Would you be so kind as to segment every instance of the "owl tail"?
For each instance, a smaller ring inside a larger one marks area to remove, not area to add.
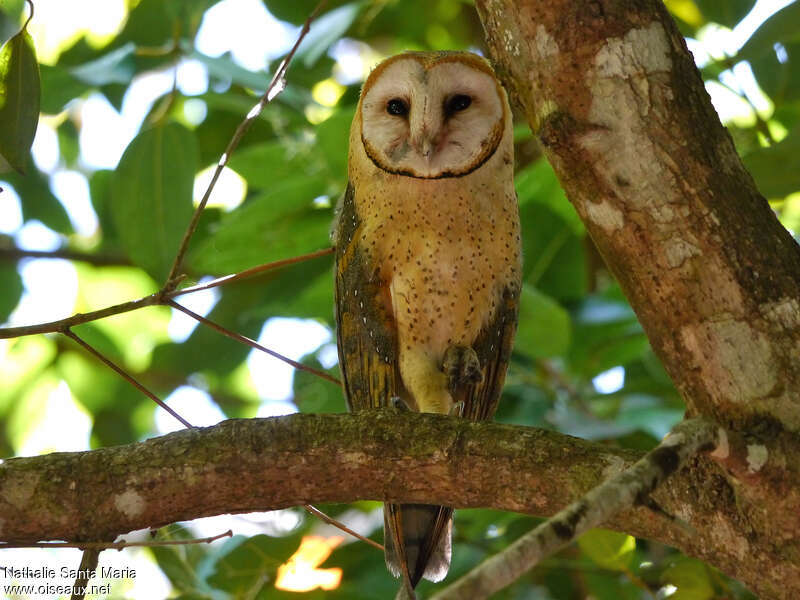
[[[403,577],[414,589],[422,577],[434,582],[442,580],[448,572],[451,558],[451,538],[453,509],[448,507],[422,504],[388,504],[384,504],[385,547],[385,557],[388,569],[396,577]]]

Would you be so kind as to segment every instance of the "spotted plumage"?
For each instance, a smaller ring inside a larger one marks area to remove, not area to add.
[[[411,410],[457,415],[473,420],[492,418],[500,395],[516,325],[520,285],[521,258],[517,201],[513,184],[513,144],[511,115],[505,93],[486,60],[469,53],[407,53],[390,58],[374,68],[364,85],[350,134],[348,186],[339,207],[333,234],[336,256],[337,339],[345,394],[350,411],[401,404]],[[445,577],[450,561],[451,507],[387,504],[385,508],[387,566],[414,587],[421,577],[437,581]]]

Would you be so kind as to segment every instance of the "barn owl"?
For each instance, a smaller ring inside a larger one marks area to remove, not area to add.
[[[521,268],[520,229],[513,175],[512,118],[505,92],[486,60],[468,52],[409,52],[386,59],[371,72],[363,87],[349,137],[348,185],[338,208],[331,239],[335,245],[337,341],[345,395],[350,411],[390,406],[480,420],[492,418],[500,396],[517,321]],[[386,503],[384,509],[386,562],[390,571],[413,588],[422,577],[436,582],[445,577],[450,563],[453,508],[431,505]]]

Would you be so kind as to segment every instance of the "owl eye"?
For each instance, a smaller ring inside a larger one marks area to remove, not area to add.
[[[471,105],[472,100],[470,96],[463,94],[457,94],[448,99],[445,105],[446,114],[451,114],[465,110]]]
[[[407,103],[403,100],[399,98],[393,98],[387,102],[386,109],[387,113],[394,116],[405,116],[408,112],[408,107]]]

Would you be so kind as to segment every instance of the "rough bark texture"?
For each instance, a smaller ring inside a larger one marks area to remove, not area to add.
[[[641,453],[619,449],[544,430],[488,423],[473,423],[449,417],[385,410],[349,415],[296,415],[267,419],[230,420],[213,427],[185,430],[140,443],[91,451],[9,459],[0,463],[0,539],[7,542],[107,540],[120,533],[209,515],[277,509],[305,504],[373,499],[382,501],[446,503],[458,507],[486,507],[542,515],[553,514],[609,477],[622,471],[641,457]],[[612,527],[663,542],[732,569],[747,550],[747,540],[738,538],[719,515],[735,512],[734,497],[710,461],[697,457],[652,496],[670,513],[685,515],[699,534],[694,536],[644,507],[623,512],[607,523]],[[745,455],[745,446],[728,444],[730,457]],[[718,539],[719,545],[705,543],[708,538]],[[698,496],[700,486],[712,491]]]
[[[698,487],[692,494],[709,502],[708,493],[736,496],[736,510],[720,510],[713,516],[727,538],[737,538],[741,562],[725,568],[719,560],[710,560],[767,597],[800,597],[800,488],[798,442],[800,414],[800,248],[775,217],[738,158],[730,137],[719,121],[683,39],[660,0],[478,0],[477,5],[498,70],[526,114],[566,192],[634,308],[652,344],[687,403],[689,414],[707,416],[749,440],[748,465],[758,465],[756,478],[745,475],[749,466],[718,487]],[[704,541],[710,548],[723,542],[713,535]]]
[[[542,430],[489,423],[474,423],[442,416],[383,410],[351,415],[294,415],[269,419],[229,420],[214,427],[185,430],[141,443],[83,452],[8,459],[0,463],[0,539],[7,542],[106,540],[117,534],[210,515],[278,509],[310,503],[348,502],[360,499],[401,502],[445,503],[457,507],[486,507],[548,516],[639,459],[641,454]],[[698,456],[652,495],[667,512],[681,516],[698,532],[694,535],[643,507],[622,512],[607,523],[610,527],[666,543],[706,560],[747,581],[765,564],[771,565],[775,585],[790,594],[800,592],[796,556],[791,549],[751,547],[750,537],[742,533],[747,519],[738,513],[734,492],[714,464]],[[724,439],[715,455],[742,473],[742,480],[759,478],[760,472],[753,471],[746,442]]]

